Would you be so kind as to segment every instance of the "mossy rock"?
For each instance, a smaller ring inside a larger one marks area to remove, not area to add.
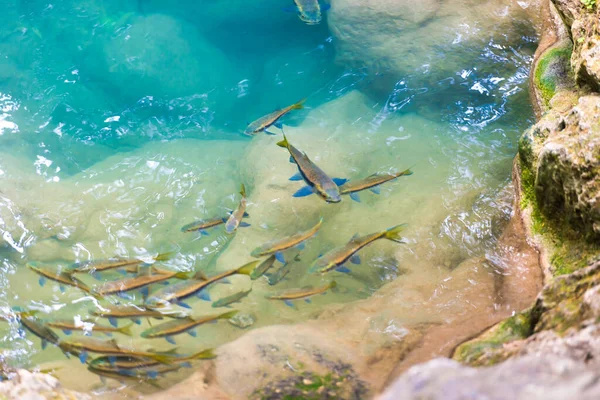
[[[464,343],[457,347],[454,352],[452,358],[460,362],[473,366],[489,366],[505,360],[512,355],[512,350],[504,345],[517,340],[522,340],[526,338],[532,333],[533,329],[531,308],[513,316],[499,323],[491,328],[475,339]]]
[[[570,40],[565,40],[557,43],[549,48],[541,54],[537,61],[533,75],[535,88],[538,92],[545,106],[548,107],[551,100],[557,92],[564,90],[572,90],[575,86],[573,82],[572,72],[570,66],[570,60],[573,47]]]

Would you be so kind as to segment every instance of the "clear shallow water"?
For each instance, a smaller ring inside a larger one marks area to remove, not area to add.
[[[494,247],[511,210],[501,195],[508,182],[518,135],[532,120],[526,81],[535,38],[531,27],[517,20],[507,35],[491,34],[459,46],[466,56],[447,77],[376,69],[364,62],[336,63],[336,39],[326,25],[308,26],[270,1],[254,8],[232,7],[232,1],[197,2],[121,1],[32,1],[9,4],[0,19],[0,181],[0,229],[3,239],[0,301],[4,311],[15,305],[43,310],[40,318],[86,318],[94,303],[72,288],[62,294],[56,284],[38,285],[38,276],[25,268],[26,261],[39,261],[53,266],[116,255],[141,257],[174,250],[165,267],[187,271],[205,269],[209,275],[250,262],[250,250],[268,240],[311,227],[322,215],[326,221],[318,237],[309,242],[298,263],[282,283],[271,288],[264,279],[254,282],[251,295],[235,307],[257,319],[253,327],[305,320],[328,305],[366,298],[384,284],[402,275],[405,285],[433,294],[445,274],[468,258],[485,256],[500,271],[503,266]],[[378,171],[413,167],[415,175],[384,186],[380,196],[365,192],[359,204],[346,197],[340,205],[328,205],[314,197],[293,200],[291,194],[302,185],[286,180],[295,172],[284,151],[274,144],[280,137],[260,136],[250,139],[239,134],[249,121],[306,97],[307,108],[284,119],[289,139],[334,177],[361,178]],[[360,253],[364,263],[348,275],[334,273],[324,278],[307,275],[308,264],[322,252],[346,242],[355,233],[368,234],[406,221],[406,246],[380,241]],[[247,183],[251,227],[229,238],[216,228],[208,237],[180,233],[181,226],[194,220],[219,215],[236,206],[239,183]],[[16,325],[4,325],[2,329],[9,365],[30,367],[65,357],[54,347],[41,352],[37,337],[19,337]],[[326,283],[335,277],[341,289],[294,309],[263,297],[276,290]],[[201,339],[184,336],[176,338],[183,353],[223,344],[245,332],[222,322],[199,329]],[[213,300],[250,287],[249,279],[235,276],[231,285],[216,285],[210,290]],[[142,347],[172,348],[167,342],[118,337],[119,342]],[[214,313],[210,305],[198,300],[192,302],[195,313]],[[78,373],[85,368],[72,361],[64,369]],[[437,51],[455,51],[451,46]]]

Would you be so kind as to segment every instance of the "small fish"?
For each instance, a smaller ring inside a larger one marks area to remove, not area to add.
[[[55,271],[42,267],[39,263],[35,262],[30,262],[26,264],[28,267],[39,275],[41,276],[40,281],[40,285],[44,285],[44,280],[47,279],[66,285],[77,287],[87,293],[92,293],[89,287],[79,280],[73,277],[71,274],[64,271]]]
[[[412,175],[413,173],[411,169],[407,169],[398,173],[386,174],[375,173],[363,179],[352,181],[346,183],[340,187],[340,195],[348,194],[356,201],[360,201],[356,194],[358,192],[369,189],[377,192],[378,186],[399,177]]]
[[[20,324],[30,332],[42,340],[42,349],[44,349],[48,343],[59,345],[60,339],[56,333],[47,327],[44,323],[33,316],[34,312],[23,312],[21,313],[17,313],[18,321],[19,319]]]
[[[131,369],[150,367],[161,365],[161,363],[151,358],[143,357],[137,357],[126,355],[114,355],[110,356],[101,356],[96,358],[90,362],[90,365],[100,370]],[[173,361],[179,363],[187,362],[196,360],[207,359],[211,359],[217,357],[213,349],[208,349],[191,355],[178,355],[174,356]]]
[[[286,277],[296,264],[300,261],[299,254],[297,254],[293,261],[289,261],[281,266],[277,271],[268,276],[268,282],[270,286],[275,285],[282,281]]]
[[[231,214],[227,220],[225,224],[225,229],[226,233],[231,234],[236,231],[239,226],[250,226],[246,223],[242,223],[242,219],[246,213],[245,211],[247,203],[245,185],[242,183],[240,193],[242,197],[238,206]]]
[[[167,337],[167,339],[173,336],[190,330],[202,324],[221,319],[229,319],[236,315],[239,311],[231,311],[222,314],[206,316],[198,318],[190,317],[183,319],[169,321],[150,328],[141,333],[141,337],[149,339]]]
[[[328,284],[324,286],[318,288],[296,289],[287,290],[278,294],[266,296],[267,299],[276,300],[280,300],[289,301],[298,299],[307,298],[311,296],[323,293],[328,290],[337,287],[337,282],[333,281]]]
[[[268,134],[274,134],[267,130],[270,126],[275,126],[281,129],[282,125],[279,121],[279,119],[291,111],[304,108],[303,104],[306,99],[304,99],[294,104],[279,110],[274,111],[264,116],[249,124],[245,130],[244,134],[252,136],[262,131]]]
[[[123,383],[127,380],[142,381],[147,383],[160,389],[164,389],[158,385],[157,380],[155,374],[152,374],[146,371],[122,370],[106,370],[98,369],[89,365],[88,366],[88,371],[95,374],[100,376],[102,380],[102,378],[111,378]],[[176,370],[182,367],[179,366],[170,366],[172,370]]]
[[[276,258],[274,254],[265,259],[260,265],[258,265],[250,275],[251,280],[255,280],[259,278],[265,274],[273,265],[275,261]]]
[[[262,257],[267,255],[280,253],[288,249],[299,245],[316,234],[322,225],[323,219],[322,217],[317,224],[308,230],[300,232],[288,237],[263,244],[252,251],[251,255],[254,257]]]
[[[276,144],[279,146],[287,149],[298,168],[301,179],[305,181],[308,186],[301,189],[294,194],[294,197],[301,197],[316,193],[328,203],[337,203],[341,201],[338,185],[345,183],[345,180],[340,180],[336,179],[337,183],[309,159],[307,155],[290,144],[284,133],[284,139]],[[291,178],[296,179],[296,177]]]
[[[114,333],[120,333],[128,336],[132,336],[131,328],[132,324],[118,328],[119,327],[106,326],[94,323],[94,324],[89,323],[85,324],[76,324],[75,322],[66,320],[62,321],[58,320],[47,322],[47,325],[53,328],[59,329],[64,332],[77,331],[87,331],[90,324],[92,326],[90,330],[95,332]]]
[[[252,288],[248,289],[250,290],[245,291],[241,291],[229,296],[220,299],[212,303],[212,307],[214,308],[225,307],[230,305],[231,304],[238,302],[242,299],[248,295],[249,295],[252,290]]]
[[[316,272],[325,273],[342,266],[346,261],[350,260],[358,264],[360,261],[355,254],[361,249],[379,239],[385,238],[399,243],[403,243],[400,233],[406,226],[406,224],[401,224],[380,232],[375,233],[360,237],[356,235],[345,245],[341,247],[335,248],[316,260],[310,268],[310,272]]]
[[[227,220],[227,218],[219,217],[208,219],[195,221],[189,224],[185,225],[181,228],[181,231],[188,233],[188,232],[203,231],[207,229],[212,228],[225,223]]]
[[[114,258],[99,260],[93,260],[81,262],[73,264],[69,270],[70,273],[99,272],[107,271],[108,270],[145,264],[147,262],[136,258],[114,257]],[[155,261],[164,261],[169,259],[173,255],[172,251],[168,253],[162,253],[152,258]]]
[[[148,309],[144,306],[132,305],[118,305],[114,306],[110,306],[95,310],[89,311],[92,315],[100,317],[108,318],[112,326],[117,327],[117,319],[127,318],[132,320],[137,323],[141,323],[138,318],[144,317],[148,318],[163,319],[165,316],[174,317],[174,315],[166,315],[158,311]]]
[[[330,8],[328,4],[321,7],[318,0],[294,0],[297,10],[299,18],[304,22],[309,25],[315,25],[320,23],[322,19],[322,12]]]
[[[139,357],[145,357],[153,359],[161,363],[167,364],[172,363],[175,357],[176,349],[165,352],[158,352],[137,350],[119,345],[116,340],[102,340],[94,338],[84,337],[71,340],[63,340],[59,341],[58,345],[65,353],[76,354],[80,357],[81,361],[85,362],[87,358],[87,353],[96,353],[108,355],[125,355]]]
[[[253,261],[238,268],[226,271],[209,278],[205,276],[202,272],[197,273],[193,279],[171,285],[157,292],[146,301],[146,305],[151,308],[161,308],[166,306],[171,302],[179,302],[183,299],[200,293],[210,285],[229,276],[236,274],[241,274],[250,275],[254,270],[259,261]]]
[[[185,279],[189,278],[188,274],[183,272],[160,269],[153,266],[142,272],[137,275],[138,276],[117,281],[110,281],[94,289],[93,292],[99,296],[104,296],[112,294],[134,290],[156,283],[168,280],[172,278]]]

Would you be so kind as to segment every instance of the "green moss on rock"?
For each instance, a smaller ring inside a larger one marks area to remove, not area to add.
[[[531,310],[527,310],[501,322],[488,330],[477,338],[464,343],[457,347],[453,355],[453,359],[474,366],[487,366],[495,364],[508,358],[512,355],[512,351],[504,346],[516,340],[521,340],[526,338],[533,332],[533,327]]]
[[[570,41],[564,41],[557,44],[546,50],[538,59],[533,76],[535,86],[541,96],[546,107],[549,105],[550,101],[559,90],[573,88],[570,66],[570,59],[572,51],[572,45]]]

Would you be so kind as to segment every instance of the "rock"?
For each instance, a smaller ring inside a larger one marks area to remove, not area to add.
[[[496,366],[477,369],[463,366],[454,361],[443,359],[435,359],[427,363],[413,367],[376,399],[381,400],[412,400],[423,399],[434,400],[485,399],[489,400],[522,399],[540,400],[597,399],[600,395],[600,374],[597,369],[576,361],[549,353],[536,355],[531,355],[509,360]]]
[[[544,51],[537,59],[533,73],[534,78],[533,83],[541,95],[545,108],[547,108],[552,98],[560,91],[572,90],[575,86],[571,77],[570,60],[572,49],[572,42],[568,39],[556,43]]]
[[[571,63],[577,82],[581,86],[587,86],[593,90],[600,91],[600,28],[597,23],[600,18],[600,8],[597,4],[589,8],[584,7],[581,1],[565,0],[552,0],[570,29],[574,44],[574,50],[571,59]]]
[[[577,105],[565,115],[557,112],[551,112],[524,134],[520,141],[519,153],[523,168],[533,175],[523,178],[523,185],[532,185],[531,189],[524,187],[524,191],[530,190],[543,214],[560,225],[567,224],[591,241],[600,237],[600,131],[597,122],[600,118],[600,96],[589,95],[580,98]]]
[[[397,78],[415,74],[430,74],[432,80],[453,76],[462,69],[468,67],[465,62],[468,58],[480,56],[471,51],[470,41],[488,40],[490,36],[503,35],[508,29],[501,28],[506,24],[512,24],[516,16],[524,11],[513,2],[497,1],[474,2],[469,0],[448,2],[433,0],[427,0],[416,3],[405,0],[333,0],[328,21],[330,28],[336,39],[338,62],[370,67],[372,73],[390,75],[389,80],[394,82]],[[537,2],[518,2],[526,8],[537,8]]]
[[[248,313],[238,313],[227,321],[238,328],[245,329],[251,326],[255,323],[256,318],[252,315]]]
[[[92,398],[88,395],[75,392],[63,388],[57,379],[47,374],[36,373],[32,373],[25,370],[18,370],[15,375],[9,381],[0,382],[0,398],[10,400],[68,400],[87,400]]]

